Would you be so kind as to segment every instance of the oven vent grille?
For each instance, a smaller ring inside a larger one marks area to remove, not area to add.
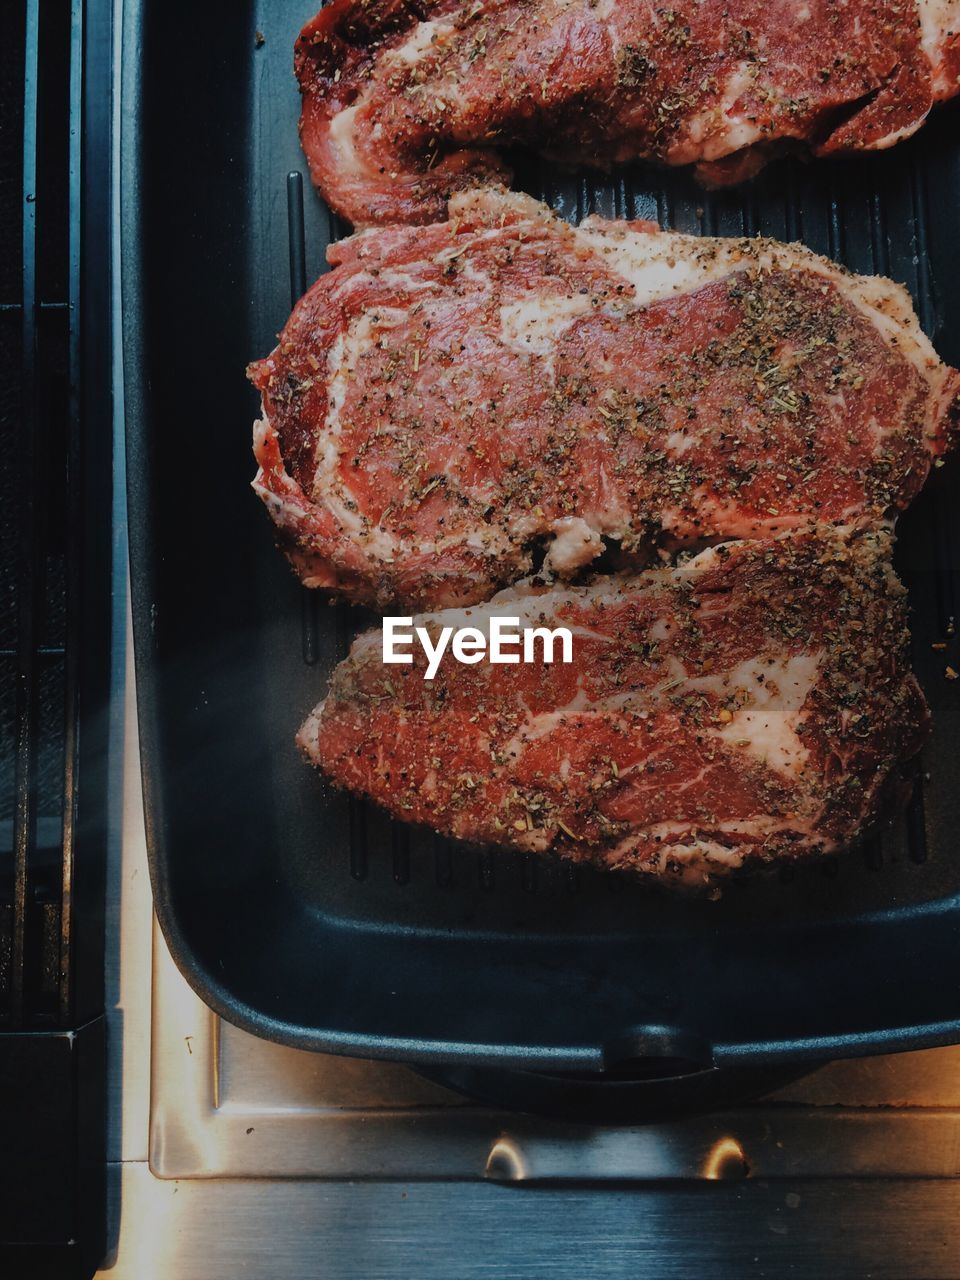
[[[100,523],[110,504],[110,437],[90,449],[82,437],[83,381],[81,225],[84,142],[82,127],[83,1],[55,5],[32,0],[7,7],[0,50],[0,415],[0,704],[0,1029],[72,1026],[78,1013],[98,1008],[99,963],[77,985],[76,965],[97,931],[84,917],[84,903],[98,876],[103,850],[77,867],[81,823],[101,804],[102,779],[86,778],[81,798],[79,760],[81,697],[103,718],[109,641],[101,631],[98,654],[83,661],[98,603],[106,602],[110,528],[95,531],[87,515],[86,480],[97,462]],[[97,759],[98,731],[91,727],[83,754]],[[93,554],[99,557],[99,588],[88,571]],[[98,394],[109,405],[109,376]]]

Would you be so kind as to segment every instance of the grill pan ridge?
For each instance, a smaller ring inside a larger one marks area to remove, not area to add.
[[[949,460],[900,522],[896,564],[911,596],[915,669],[931,704],[935,725],[905,814],[854,851],[770,881],[728,886],[720,903],[668,899],[622,879],[528,855],[471,848],[393,822],[372,806],[328,789],[299,758],[292,735],[356,633],[376,617],[301,589],[273,546],[269,524],[248,487],[253,471],[248,432],[258,406],[242,369],[270,348],[296,294],[323,270],[325,245],[344,232],[303,179],[291,47],[308,8],[262,1],[237,7],[228,24],[200,7],[189,40],[162,6],[125,5],[122,211],[126,406],[136,661],[149,852],[158,914],[175,959],[201,995],[223,1016],[259,1034],[302,1047],[380,1057],[596,1071],[647,1052],[723,1065],[758,1065],[960,1040],[960,861],[953,839],[960,826],[960,683],[945,678],[948,663],[960,670],[960,642],[954,633],[960,554],[960,462]],[[681,232],[797,239],[859,272],[887,274],[905,283],[942,358],[960,365],[960,243],[952,226],[960,201],[960,112],[954,104],[937,113],[916,138],[886,154],[833,163],[779,162],[747,188],[707,194],[686,175],[637,165],[608,177],[570,173],[518,156],[516,183],[573,221],[590,213],[652,219]],[[192,85],[190,94],[169,93],[169,66]]]

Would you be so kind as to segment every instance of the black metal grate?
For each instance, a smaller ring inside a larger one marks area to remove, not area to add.
[[[82,637],[81,594],[90,546],[82,531],[85,457],[81,440],[82,373],[81,288],[83,0],[28,1],[5,6],[0,56],[0,453],[0,783],[0,1029],[70,1025],[78,1013],[71,944],[77,906],[74,857],[77,822],[77,759]],[[109,495],[109,471],[100,490]]]

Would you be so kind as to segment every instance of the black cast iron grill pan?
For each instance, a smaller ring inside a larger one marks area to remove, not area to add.
[[[933,709],[934,729],[909,807],[895,825],[852,852],[779,879],[730,887],[720,903],[672,900],[621,879],[507,852],[470,848],[392,822],[375,809],[327,789],[298,756],[292,736],[355,632],[373,617],[302,590],[274,547],[270,525],[252,492],[249,432],[258,405],[242,374],[247,361],[269,350],[290,309],[287,174],[306,170],[297,142],[298,98],[290,67],[293,41],[310,7],[287,0],[236,5],[227,21],[209,5],[193,10],[188,33],[168,6],[126,5],[123,135],[123,309],[132,577],[141,740],[151,871],[159,919],[176,960],[195,988],[222,1016],[262,1036],[317,1050],[435,1063],[596,1073],[630,1062],[639,1074],[719,1066],[749,1069],[960,1040],[960,764],[960,685],[944,678],[948,663],[960,671],[960,646],[952,630],[960,564],[960,467],[951,460],[901,521],[896,563],[912,594],[915,666]],[[836,163],[779,162],[747,189],[707,195],[686,175],[636,166],[610,180],[521,161],[517,182],[567,216],[653,217],[676,230],[798,239],[861,272],[883,272],[906,282],[943,358],[960,365],[960,244],[953,229],[960,202],[960,112],[948,106],[913,140],[884,155]],[[311,189],[303,200],[302,264],[296,178],[292,183],[293,277],[315,278],[335,227]]]

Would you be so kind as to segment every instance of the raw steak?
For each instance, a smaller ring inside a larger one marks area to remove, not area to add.
[[[399,817],[459,838],[564,856],[700,886],[727,872],[838,850],[871,823],[903,788],[900,766],[920,748],[928,712],[909,665],[905,594],[889,566],[890,534],[863,532],[851,537],[792,535],[761,542],[732,542],[707,549],[683,567],[601,578],[584,587],[519,585],[481,607],[416,617],[434,636],[443,624],[486,629],[492,614],[521,617],[521,626],[569,627],[574,637],[571,665],[462,665],[447,654],[434,680],[425,681],[422,652],[412,666],[382,665],[380,630],[363,633],[333,675],[327,699],[309,717],[297,738],[302,749],[336,783],[373,799]]]
[[[674,165],[696,164],[702,181],[718,186],[753,175],[776,151],[803,145],[818,155],[884,149],[915,132],[936,102],[957,94],[960,74],[960,0],[674,0],[662,7],[637,0],[334,0],[306,25],[296,45],[295,66],[302,93],[301,138],[314,181],[333,208],[354,224],[430,222],[441,218],[450,193],[493,177],[510,180],[498,148],[521,143],[561,162],[604,166],[639,157]]]
[[[529,198],[485,190],[456,196],[449,221],[424,228],[373,229],[330,247],[334,267],[299,301],[272,354],[250,368],[264,406],[254,434],[259,471],[255,484],[303,581],[361,602],[429,607],[476,602],[528,573],[545,547],[547,568],[568,576],[612,545],[634,565],[654,540],[691,544],[724,537],[760,537],[819,521],[875,525],[914,497],[956,426],[959,375],[941,363],[917,323],[906,291],[884,279],[856,277],[801,247],[764,240],[703,239],[658,231],[653,224],[588,219],[575,230]]]

